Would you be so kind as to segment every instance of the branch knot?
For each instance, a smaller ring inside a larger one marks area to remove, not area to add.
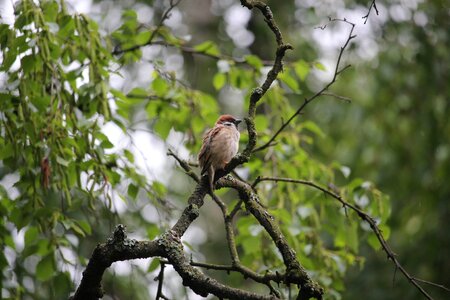
[[[118,244],[123,242],[126,238],[126,228],[124,225],[120,224],[118,224],[115,229],[112,236],[108,238],[107,243],[111,245],[114,244]]]

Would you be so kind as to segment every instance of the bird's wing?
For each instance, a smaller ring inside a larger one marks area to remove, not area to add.
[[[215,127],[207,131],[204,136],[202,145],[198,158],[201,169],[201,175],[204,175],[208,170],[211,165],[211,145],[216,137],[220,130],[220,127]]]

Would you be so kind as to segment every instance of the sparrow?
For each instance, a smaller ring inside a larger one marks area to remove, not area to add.
[[[213,192],[214,177],[217,170],[223,169],[236,154],[238,150],[240,134],[238,130],[238,124],[242,121],[230,115],[221,115],[216,122],[214,127],[208,130],[204,135],[201,149],[198,158],[199,163],[201,170],[201,176],[208,175],[209,185],[211,193]]]

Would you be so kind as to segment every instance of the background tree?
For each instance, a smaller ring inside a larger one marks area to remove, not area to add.
[[[447,62],[448,22],[440,0],[423,4],[377,3],[381,16],[370,15],[366,27],[357,23],[358,40],[351,39],[353,26],[347,21],[328,21],[327,15],[349,18],[354,23],[367,13],[369,4],[346,3],[351,10],[344,11],[343,3],[332,6],[286,2],[271,5],[284,39],[277,41],[259,12],[252,13],[235,1],[214,1],[207,3],[150,2],[126,3],[123,7],[104,1],[93,6],[106,14],[81,15],[74,12],[76,3],[22,1],[16,4],[13,24],[1,24],[2,74],[0,150],[2,186],[1,197],[2,285],[2,297],[43,299],[67,297],[79,285],[81,274],[97,243],[104,242],[118,223],[126,224],[131,239],[169,241],[168,230],[178,220],[195,183],[194,159],[203,133],[222,111],[248,117],[249,135],[243,133],[241,148],[249,150],[235,160],[237,175],[255,186],[268,214],[254,218],[263,209],[242,195],[246,190],[227,177],[218,183],[240,190],[240,197],[231,189],[217,191],[216,203],[208,200],[183,238],[183,246],[191,257],[190,263],[221,282],[262,295],[272,294],[284,298],[297,295],[297,286],[288,285],[286,266],[267,232],[259,225],[273,215],[288,247],[296,250],[296,258],[309,272],[310,278],[326,289],[325,298],[359,298],[364,289],[374,291],[365,297],[389,299],[421,297],[419,292],[401,278],[392,289],[392,265],[382,261],[380,252],[368,251],[365,241],[374,248],[380,248],[376,237],[361,217],[335,200],[343,199],[355,208],[369,212],[388,238],[390,229],[385,223],[391,211],[388,199],[366,179],[374,181],[394,197],[392,222],[394,250],[417,277],[447,284],[448,259],[445,254],[448,190],[444,184],[448,174],[448,66]],[[160,246],[123,239],[124,229],[118,226],[108,245],[121,245],[124,254],[142,256],[142,252],[126,252],[137,244],[167,259],[115,263],[102,280],[107,295],[122,298],[144,299],[164,295],[177,299],[193,292],[183,289],[178,274],[184,272],[175,258],[159,252]],[[324,39],[329,31],[349,53],[332,48],[332,60],[327,60],[326,47],[316,39]],[[278,74],[284,42],[290,42],[296,49],[287,53],[284,72]],[[227,256],[233,231],[240,264]],[[324,90],[330,99],[308,103],[330,82],[333,90]],[[274,81],[261,100],[257,89],[266,78]],[[348,268],[364,265],[360,250],[369,259],[362,274]],[[253,123],[259,136],[255,147],[252,132]],[[344,292],[344,275],[349,272],[348,291]],[[266,75],[276,57],[275,73]],[[289,183],[272,177],[300,179]],[[345,68],[336,84],[332,77]],[[437,289],[433,294],[445,296],[445,289]],[[347,70],[347,61],[357,65]],[[212,291],[204,281],[201,288]],[[366,35],[359,28],[371,28]],[[171,156],[162,158],[160,153],[168,152]],[[277,287],[267,280],[283,283]]]

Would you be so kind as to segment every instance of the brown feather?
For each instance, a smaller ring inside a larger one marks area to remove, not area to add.
[[[226,165],[237,152],[239,140],[239,132],[237,129],[237,124],[241,121],[230,115],[222,115],[217,121],[214,127],[206,132],[203,138],[202,145],[198,157],[199,164],[201,169],[201,175],[208,174],[209,186],[213,192],[213,187],[215,172],[220,169],[223,169]],[[231,122],[234,126],[229,126]]]

